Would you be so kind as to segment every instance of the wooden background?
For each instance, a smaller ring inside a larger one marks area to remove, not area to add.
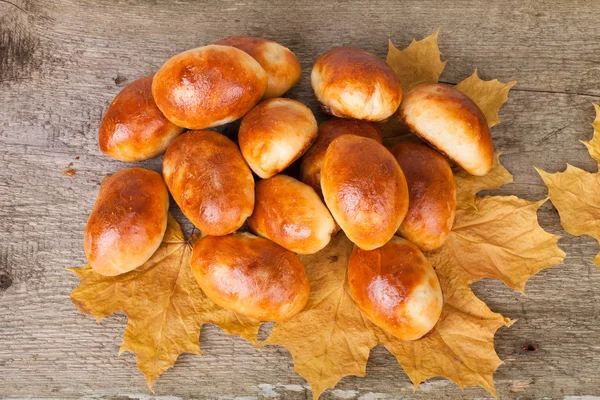
[[[317,55],[336,45],[353,45],[385,57],[388,37],[402,48],[413,38],[421,38],[440,28],[440,47],[448,64],[441,81],[455,83],[467,77],[478,66],[481,77],[520,81],[501,112],[502,124],[492,130],[497,149],[504,152],[502,162],[515,175],[515,182],[498,191],[532,200],[544,198],[547,190],[531,165],[553,172],[563,170],[567,162],[594,172],[597,167],[578,140],[592,137],[593,102],[600,102],[600,4],[597,0],[555,1],[333,1],[217,1],[206,3],[188,1],[0,0],[0,398],[29,398],[145,399],[151,396],[131,354],[116,356],[127,319],[122,315],[111,316],[98,325],[91,317],[78,314],[67,297],[78,281],[64,267],[83,265],[82,232],[102,177],[128,166],[100,154],[96,141],[97,127],[104,109],[123,86],[135,79],[153,73],[168,57],[186,49],[205,45],[230,35],[247,34],[271,38],[291,48],[298,56],[304,69],[302,82],[289,93],[318,111],[307,77]],[[529,280],[526,298],[495,281],[488,280],[475,284],[475,291],[493,310],[520,320],[510,329],[503,328],[497,333],[496,350],[505,362],[494,375],[501,398],[540,399],[544,398],[582,399],[576,396],[600,396],[600,270],[590,262],[600,248],[591,238],[569,236],[561,230],[556,212],[548,202],[539,213],[542,226],[552,233],[563,234],[560,245],[568,254],[565,265],[554,267]],[[186,354],[156,382],[157,398],[240,399],[270,398],[293,399],[311,398],[305,381],[294,373],[290,355],[284,348],[268,347],[260,351],[240,339],[225,336],[217,327],[205,326],[201,338],[204,359]],[[366,378],[348,377],[322,399],[461,398],[489,398],[482,388],[468,388],[464,392],[451,382],[437,378],[422,385],[416,393],[392,356],[379,346],[371,354]],[[138,164],[160,171],[161,158]],[[72,177],[62,175],[70,163],[76,172]]]

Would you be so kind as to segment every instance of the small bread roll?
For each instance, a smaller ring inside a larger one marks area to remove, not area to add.
[[[285,175],[277,175],[271,178],[259,181],[256,185],[256,202],[254,211],[248,222],[250,229],[257,234],[271,240],[289,250],[301,254],[312,254],[324,248],[329,242],[332,235],[336,230],[336,225],[330,213],[319,197],[311,187],[295,179]]]
[[[186,51],[172,57],[158,70],[153,79],[152,92],[156,104],[168,120],[177,125],[190,129],[202,129],[226,124],[242,117],[262,98],[267,86],[267,74],[257,61],[242,50],[228,46],[211,45]]]
[[[153,77],[149,76],[135,81],[126,86],[113,100],[104,114],[100,124],[98,138],[99,146],[102,152],[115,159],[127,162],[142,161],[156,156],[163,153],[169,145],[184,129],[175,125],[167,120],[155,104],[151,91]]]
[[[168,191],[159,173],[141,168],[131,168],[117,172],[103,180],[95,203],[84,230],[84,250],[90,265],[95,272],[108,276],[113,276],[131,271],[145,263],[154,253],[160,245],[167,227],[169,200]]]
[[[335,116],[376,121],[381,121],[390,117],[398,108],[402,99],[402,90],[400,82],[386,62],[373,54],[361,49],[346,47],[338,47],[330,50],[319,57],[313,67],[311,74],[311,84],[317,98],[326,112]]]
[[[370,138],[382,143],[381,133],[378,127],[374,124],[367,121],[351,119],[334,118],[320,124],[318,128],[318,135],[316,140],[303,156],[300,167],[300,180],[309,185],[320,195],[322,195],[320,183],[321,169],[326,150],[331,142],[339,136],[346,134],[350,134]]]
[[[279,321],[287,319],[299,313],[305,306],[309,298],[310,284],[303,266],[297,255],[268,240],[246,233],[241,233],[219,237],[205,236],[194,245],[191,263],[192,272],[199,285],[209,299],[223,308],[263,321]]]
[[[317,122],[311,110],[300,102],[285,98],[277,98],[263,101],[248,113],[243,119],[240,126],[238,137],[241,152],[252,170],[260,177],[264,179],[269,178],[284,170],[304,153],[310,146],[316,138],[318,130]]]
[[[490,131],[484,114],[470,98],[461,92],[453,88],[439,84],[424,84],[416,87],[407,94],[400,108],[400,117],[407,126],[417,135],[454,161],[472,175],[483,176],[491,169],[494,157],[494,151]]]
[[[398,231],[399,234],[409,240],[424,251],[436,249],[444,243],[453,225],[456,208],[456,197],[454,176],[447,160],[440,154],[425,144],[410,142],[401,142],[391,150],[399,164],[407,180],[409,195],[409,205],[407,214]]]
[[[418,248],[405,239],[394,237],[390,242],[377,250],[365,251],[355,246],[348,263],[348,280],[352,295],[359,308],[368,319],[387,332],[402,340],[416,340],[431,331],[439,319],[442,311],[443,299],[441,288],[435,271]]]
[[[301,76],[301,68],[300,63],[294,53],[287,48],[273,41],[259,37],[241,36],[233,36],[217,42],[214,44],[235,47],[249,54],[261,65],[268,75],[268,86],[262,98],[269,98],[280,97],[295,85],[299,80]]]
[[[321,172],[321,185],[325,202],[335,220],[353,243],[365,250],[371,250],[384,245],[394,236],[406,214],[409,200],[407,183],[402,171],[393,155],[382,145],[373,139],[350,135],[342,135],[333,141],[327,149]]]
[[[211,131],[190,131],[178,137],[167,150],[163,162],[163,176],[171,194],[183,213],[203,234],[217,236],[229,234],[240,228],[252,213],[254,206],[254,179],[239,150],[233,142],[221,134]]]

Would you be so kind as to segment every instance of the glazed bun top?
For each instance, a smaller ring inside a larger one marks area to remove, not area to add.
[[[346,134],[350,134],[370,138],[382,144],[382,138],[379,128],[374,124],[367,121],[341,118],[333,118],[324,122],[319,125],[317,138],[313,144],[304,155],[300,167],[300,179],[305,183],[309,185],[321,196],[322,194],[320,182],[321,169],[325,153],[331,142],[339,136]]]
[[[165,118],[154,102],[151,90],[153,77],[149,76],[135,81],[127,85],[113,100],[104,114],[100,123],[98,140],[101,151],[115,159],[126,162],[141,161],[154,157],[164,152],[173,139],[185,130],[175,125]]]
[[[489,128],[484,114],[470,98],[461,92],[453,88],[439,84],[424,84],[416,87],[407,94],[400,108],[400,117],[411,130],[427,142],[458,164],[470,174],[481,176],[487,174],[492,167],[494,156],[493,144]]]
[[[163,180],[159,173],[141,168],[129,168],[116,173],[103,180],[95,203],[86,225],[84,233],[84,248],[89,264],[95,272],[109,277],[131,271],[145,263],[159,247],[167,227],[169,200],[167,189]]]
[[[381,121],[390,117],[398,108],[402,99],[402,90],[400,82],[386,62],[373,54],[361,49],[346,47],[338,47],[330,50],[319,57],[313,67],[311,74],[311,83],[317,99],[323,106],[326,112],[336,116],[374,121]]]
[[[405,239],[394,237],[390,242],[377,250],[365,251],[355,247],[350,258],[348,266],[348,280],[352,295],[356,303],[365,316],[375,324],[389,333],[403,340],[417,340],[432,330],[439,319],[442,311],[443,299],[441,288],[435,271],[418,248]]]
[[[249,112],[242,120],[238,134],[238,138],[241,151],[250,168],[259,176],[264,179],[271,177],[285,169],[303,154],[310,146],[316,138],[318,130],[317,122],[311,110],[303,104],[295,100],[284,98],[276,98],[263,101]]]
[[[301,68],[300,63],[294,53],[287,48],[273,41],[259,37],[241,36],[233,36],[217,42],[214,44],[235,47],[249,54],[261,65],[268,75],[268,86],[262,98],[272,98],[281,96],[294,86],[299,80],[301,76]]]
[[[185,216],[204,234],[218,236],[229,234],[240,228],[252,213],[254,206],[254,179],[237,146],[225,136],[212,131],[189,131],[177,138],[167,150],[163,162],[163,176],[171,194]]]
[[[398,233],[416,245],[422,250],[427,251],[440,247],[448,237],[454,221],[456,208],[456,194],[454,177],[450,165],[444,156],[425,144],[410,142],[402,142],[395,146],[391,151],[396,158],[405,175],[408,184],[409,196],[409,206],[407,214],[400,227]]]
[[[407,182],[401,169],[393,155],[382,145],[375,140],[353,135],[342,135],[335,139],[327,149],[321,172],[321,184],[324,199],[333,217],[351,241],[363,250],[371,250],[382,246],[391,239],[399,227],[407,212],[409,200]]]
[[[279,321],[287,319],[301,311],[307,303],[310,292],[310,284],[303,266],[297,255],[268,240],[246,233],[238,233],[221,237],[205,236],[194,245],[191,262],[192,272],[203,291],[212,301],[224,308],[263,321]]]
[[[152,87],[153,97],[158,107],[170,122],[189,129],[203,129],[225,124],[240,118],[250,110],[262,97],[267,87],[267,74],[257,61],[245,52],[234,47],[228,46],[211,45],[181,52],[167,60],[154,76]]]

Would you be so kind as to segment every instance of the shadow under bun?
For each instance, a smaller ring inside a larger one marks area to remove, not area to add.
[[[295,100],[284,98],[276,98],[263,101],[254,108],[243,118],[239,131],[238,138],[241,151],[250,168],[260,177],[264,179],[271,177],[284,170],[304,153],[310,146],[316,138],[318,129],[316,120],[311,110],[303,104]]]
[[[191,262],[192,272],[203,291],[212,301],[224,308],[263,321],[280,321],[291,317],[301,311],[307,303],[310,292],[309,281],[300,259],[293,253],[270,241],[247,233],[239,233],[220,237],[205,236],[194,245]]]
[[[342,118],[333,118],[324,122],[319,125],[317,138],[310,148],[306,152],[302,158],[300,169],[300,180],[309,185],[322,197],[322,192],[320,182],[321,169],[325,153],[330,143],[339,136],[346,134],[350,134],[370,138],[382,143],[381,133],[378,127],[374,124],[368,121]]]
[[[261,65],[268,75],[268,86],[262,98],[269,98],[280,97],[295,85],[299,80],[301,76],[301,65],[295,54],[287,48],[278,43],[264,38],[245,36],[232,36],[217,42],[214,44],[235,47],[249,54]]]
[[[129,162],[146,160],[163,153],[176,136],[182,133],[184,129],[173,124],[164,116],[155,103],[151,91],[153,77],[149,76],[135,81],[126,86],[113,100],[104,114],[100,124],[98,138],[99,146],[102,152],[117,160]]]
[[[400,108],[400,117],[407,126],[417,135],[454,161],[470,174],[481,176],[487,174],[492,167],[494,156],[494,150],[490,131],[484,114],[470,98],[461,92],[453,88],[439,84],[424,84],[416,87],[407,94]]]
[[[117,172],[103,180],[95,203],[84,230],[84,248],[89,264],[95,272],[109,277],[131,271],[145,263],[158,248],[166,231],[169,205],[168,191],[159,173],[141,168],[131,168]]]
[[[403,340],[417,340],[432,330],[440,317],[443,305],[442,291],[435,271],[418,248],[405,239],[394,237],[390,242],[378,249],[366,252],[355,246],[348,265],[348,280],[352,295],[359,308],[369,320],[390,334]]]
[[[311,85],[319,102],[323,105],[325,112],[336,116],[374,121],[382,121],[393,115],[398,108],[402,99],[402,90],[400,82],[391,68],[380,58],[364,50],[350,47],[336,47],[326,52],[318,58],[311,72]]]
[[[239,150],[233,142],[221,134],[211,131],[189,131],[176,139],[167,150],[163,162],[163,175],[170,192],[186,217],[204,234],[220,236],[234,232],[241,227],[254,208],[254,179]]]
[[[391,239],[399,227],[407,211],[409,199],[407,183],[403,173],[394,156],[382,145],[375,140],[353,135],[342,135],[335,139],[327,149],[321,172],[321,185],[325,202],[334,218],[350,240],[362,249],[369,250],[382,246]]]
[[[261,99],[267,87],[267,74],[257,61],[245,52],[234,47],[227,46],[209,45],[180,53],[167,60],[154,76],[152,87],[153,97],[158,107],[172,123],[190,129],[202,129],[226,124],[242,117]]]
[[[399,234],[409,240],[424,251],[432,250],[441,246],[445,241],[453,225],[456,208],[456,194],[454,176],[448,161],[439,153],[425,144],[410,142],[401,142],[391,150],[403,171],[407,181],[409,193],[409,205],[407,214],[398,231]]]
[[[259,181],[256,185],[256,202],[253,214],[248,220],[248,224],[251,230],[261,236],[271,240],[289,250],[301,254],[312,254],[324,248],[329,242],[332,235],[336,230],[336,225],[330,213],[320,198],[311,187],[291,177],[284,175],[277,175],[271,178]]]

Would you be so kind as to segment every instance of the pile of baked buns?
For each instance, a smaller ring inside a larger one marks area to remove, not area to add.
[[[456,208],[454,176],[447,157],[472,175],[486,175],[493,163],[493,145],[484,114],[467,96],[452,88],[437,84],[423,84],[403,94],[400,80],[383,60],[365,50],[338,46],[317,58],[310,76],[315,95],[325,112],[335,117],[319,125],[310,109],[298,101],[282,97],[301,78],[301,66],[293,52],[274,41],[252,37],[234,37],[178,54],[167,60],[155,75],[132,82],[115,97],[102,118],[98,142],[103,153],[123,162],[141,161],[164,153],[162,174],[141,168],[124,169],[104,180],[85,229],[84,248],[90,265],[97,273],[109,276],[126,273],[146,263],[160,245],[167,228],[169,193],[185,215],[203,234],[194,245],[191,262],[192,273],[205,294],[219,306],[262,321],[282,321],[299,313],[307,304],[311,285],[298,254],[313,254],[323,249],[340,230],[356,245],[349,259],[347,275],[351,294],[365,316],[388,333],[405,340],[416,340],[431,330],[440,317],[443,299],[438,277],[422,252],[442,246],[452,227]],[[387,150],[376,122],[398,117],[425,143],[403,142]],[[210,128],[240,120],[237,143]],[[286,175],[286,169],[301,157],[299,177]]]

